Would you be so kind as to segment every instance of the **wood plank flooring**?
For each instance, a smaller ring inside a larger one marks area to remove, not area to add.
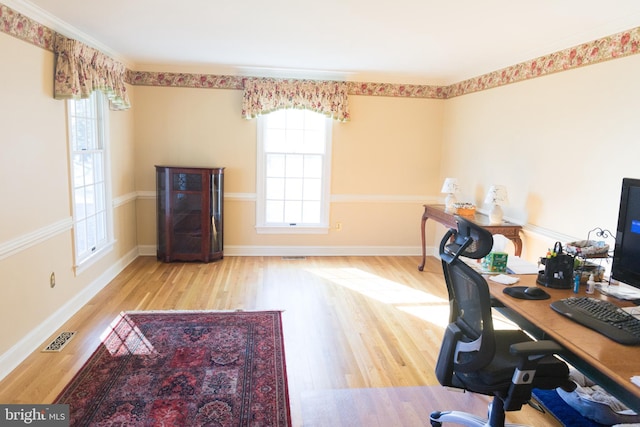
[[[488,402],[487,397],[446,391],[438,383],[433,372],[444,326],[448,317],[448,304],[439,261],[428,257],[424,273],[417,270],[419,257],[313,257],[289,260],[278,257],[227,257],[211,264],[189,263],[160,263],[153,257],[139,257],[59,330],[79,332],[60,353],[35,352],[0,383],[0,403],[51,403],[100,343],[100,336],[119,312],[128,310],[199,309],[222,310],[283,310],[283,324],[293,426],[385,426],[428,426],[429,412],[439,409],[467,410],[484,417]],[[522,411],[508,413],[507,421],[537,426],[560,426],[556,419],[525,406]]]

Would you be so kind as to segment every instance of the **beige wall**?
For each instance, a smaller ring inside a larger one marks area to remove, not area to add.
[[[5,60],[0,68],[0,207],[0,324],[4,325],[0,337],[0,378],[17,362],[47,338],[117,271],[137,254],[134,168],[133,116],[131,112],[110,113],[110,128],[113,195],[117,202],[114,211],[115,247],[110,253],[80,274],[75,274],[72,241],[69,169],[65,102],[53,99],[53,54],[0,32],[0,49]],[[53,271],[56,277],[56,287],[49,287],[49,277]]]
[[[443,100],[411,99],[355,96],[350,98],[352,119],[349,123],[334,123],[333,131],[331,224],[342,223],[342,231],[332,230],[327,235],[258,235],[255,230],[256,136],[256,120],[247,120],[241,117],[241,91],[152,87],[135,87],[136,102],[134,106],[136,143],[136,188],[146,194],[155,190],[154,165],[159,164],[225,167],[225,254],[281,254],[286,250],[302,254],[333,253],[360,253],[383,253],[416,253],[420,244],[419,219],[425,198],[439,189],[439,164]],[[149,197],[139,201],[138,243],[149,248],[155,247],[155,200]]]
[[[458,197],[481,205],[488,186],[494,183],[507,185],[510,201],[504,208],[505,215],[526,226],[524,256],[533,260],[545,253],[549,243],[555,238],[586,239],[588,231],[598,226],[615,232],[622,177],[640,177],[640,121],[636,118],[640,107],[640,80],[636,77],[640,65],[640,56],[636,55],[448,100],[445,105],[445,120],[443,142],[443,174],[461,178],[462,193]]]
[[[64,103],[53,100],[53,55],[19,40],[0,33],[0,45],[4,60],[0,72],[0,102],[2,106],[0,117],[0,142],[1,146],[0,165],[0,175],[1,213],[0,242],[4,242],[68,217],[70,213],[70,197],[66,178],[68,173],[68,158],[66,148],[66,119]]]
[[[0,32],[0,51],[11,60],[0,67],[0,130],[0,192],[2,207],[0,214],[0,322],[7,326],[0,337],[0,377],[57,329],[71,314],[139,252],[155,253],[155,164],[213,165],[226,167],[225,253],[372,253],[419,253],[419,221],[423,203],[443,200],[439,189],[444,176],[458,176],[463,189],[458,198],[480,204],[490,183],[507,184],[511,201],[505,206],[506,216],[525,225],[525,258],[534,259],[555,239],[584,238],[592,227],[614,228],[622,176],[638,176],[640,122],[634,116],[640,108],[639,55],[628,57],[443,101],[422,99],[351,96],[352,122],[335,123],[333,133],[331,226],[342,222],[342,230],[331,229],[328,235],[282,236],[255,234],[255,168],[256,122],[240,118],[241,91],[131,86],[132,110],[110,113],[111,161],[116,246],[112,252],[80,274],[75,275],[72,245],[65,102],[52,100],[53,54]],[[442,231],[430,225],[429,244],[434,245]],[[57,287],[49,288],[49,273],[56,272]]]

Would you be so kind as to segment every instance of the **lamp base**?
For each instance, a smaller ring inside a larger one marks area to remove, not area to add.
[[[456,209],[454,205],[457,203],[457,199],[453,193],[449,193],[445,200],[445,207],[446,211],[450,212],[454,212]]]
[[[490,222],[492,225],[499,224],[503,222],[503,212],[499,204],[493,204],[491,211],[489,213],[489,218]]]

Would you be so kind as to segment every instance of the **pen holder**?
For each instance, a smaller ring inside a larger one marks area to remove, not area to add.
[[[540,259],[540,263],[544,265],[544,270],[538,273],[537,283],[547,287],[561,289],[571,289],[573,284],[574,272],[574,257],[563,252],[561,242],[556,242],[554,249],[550,256]]]

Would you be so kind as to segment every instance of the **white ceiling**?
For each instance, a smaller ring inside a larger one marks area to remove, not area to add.
[[[585,42],[640,26],[640,0],[634,0],[378,0],[269,0],[112,0],[99,2],[94,0],[0,0],[4,4],[66,35],[83,41],[108,53],[137,71],[171,71],[309,78],[327,78],[394,83],[435,84],[450,84]]]

